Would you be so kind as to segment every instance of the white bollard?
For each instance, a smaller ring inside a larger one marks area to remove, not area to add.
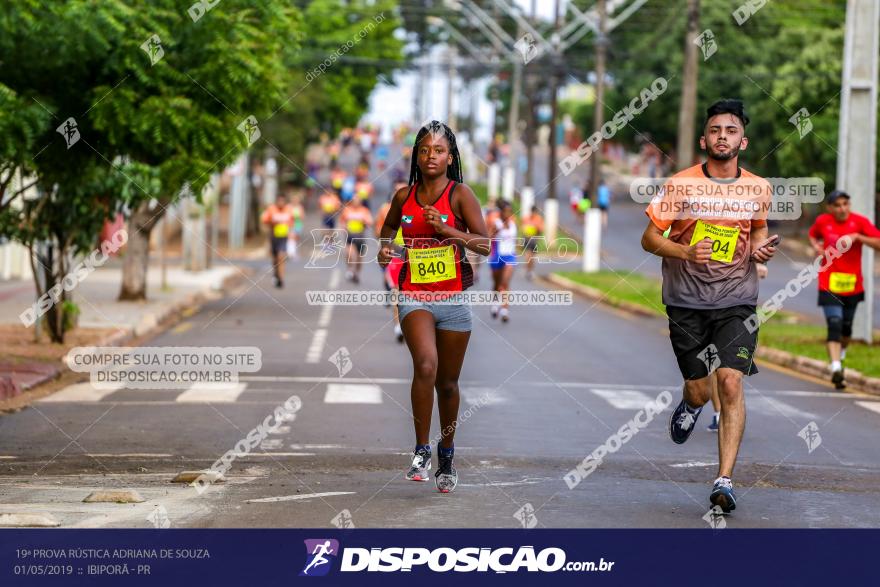
[[[488,182],[487,186],[488,198],[491,200],[498,198],[500,189],[500,166],[496,163],[492,163],[488,169]]]
[[[596,208],[592,208],[587,211],[584,224],[583,247],[583,259],[582,270],[589,273],[599,271],[600,267],[601,235],[601,210]]]
[[[514,197],[514,188],[515,172],[512,165],[508,165],[504,170],[503,176],[502,193],[502,198],[508,202],[512,202]]]
[[[544,201],[544,210],[545,238],[548,246],[555,242],[558,225],[559,211],[559,207],[558,200],[554,198],[552,199],[549,198]]]
[[[532,187],[527,186],[522,188],[521,193],[521,218],[526,219],[531,213],[531,209],[534,204],[534,191]]]

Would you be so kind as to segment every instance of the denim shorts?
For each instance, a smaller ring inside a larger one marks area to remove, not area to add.
[[[407,315],[416,310],[425,310],[431,313],[434,317],[436,329],[463,332],[468,332],[472,330],[472,318],[469,304],[447,304],[424,302],[413,300],[413,301],[398,305],[399,319],[402,324]]]

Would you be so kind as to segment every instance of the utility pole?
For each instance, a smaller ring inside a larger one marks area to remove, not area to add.
[[[550,57],[551,62],[550,83],[551,114],[549,140],[548,169],[548,191],[544,204],[545,228],[545,237],[548,244],[555,242],[558,225],[559,209],[556,191],[556,178],[558,174],[556,155],[556,125],[558,113],[557,95],[558,89],[558,74],[559,62],[562,58],[561,54],[555,49]],[[554,31],[553,44],[558,50],[559,37],[557,32],[559,28],[560,12],[559,0],[554,0]]]
[[[605,70],[608,38],[606,33],[607,21],[606,0],[598,0],[596,5],[599,21],[599,27],[596,38],[596,67],[595,72],[596,76],[594,118],[594,133],[600,133],[604,122]],[[601,149],[593,154],[590,160],[590,191],[589,196],[594,203],[596,202],[598,186],[601,174]]]
[[[841,102],[836,182],[838,188],[844,190],[851,196],[852,210],[867,217],[873,222],[875,218],[876,192],[875,178],[876,160],[878,50],[878,21],[880,17],[880,0],[848,0],[847,7],[842,79]],[[858,306],[853,327],[853,338],[872,343],[874,275],[874,251],[870,247],[862,246],[862,268],[864,279],[865,301]]]
[[[448,45],[448,50],[447,54],[449,59],[448,68],[447,101],[447,111],[446,122],[449,127],[457,131],[455,110],[453,102],[454,98],[454,82],[456,75],[456,63],[457,53],[455,45],[450,42]]]
[[[699,0],[688,0],[687,15],[687,29],[684,41],[684,57],[682,93],[679,116],[676,165],[679,170],[689,167],[692,163],[694,155],[695,122],[698,72],[698,48],[694,41],[699,36],[699,15],[700,5]]]

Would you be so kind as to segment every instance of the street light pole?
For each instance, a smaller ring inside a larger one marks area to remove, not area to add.
[[[848,0],[847,7],[842,79],[841,104],[838,149],[839,154],[836,178],[838,188],[846,191],[851,196],[852,210],[867,217],[873,222],[875,218],[876,187],[875,183],[876,161],[878,50],[878,21],[880,17],[880,0]],[[863,245],[862,258],[865,299],[858,307],[853,326],[853,338],[871,343],[872,339],[874,250]]]
[[[606,4],[605,0],[598,0],[596,6],[598,13],[599,24],[596,39],[596,75],[594,121],[594,133],[600,133],[603,125],[604,111],[605,77],[607,46],[607,38],[606,31],[607,19]],[[598,186],[601,173],[601,150],[593,153],[590,162],[590,191],[589,196],[594,203],[596,202]]]

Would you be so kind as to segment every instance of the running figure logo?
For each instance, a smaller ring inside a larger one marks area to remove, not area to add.
[[[519,51],[522,56],[523,60],[526,65],[539,55],[540,51],[534,37],[529,33],[527,33],[515,43],[514,47]]]
[[[692,42],[701,49],[704,61],[706,61],[717,52],[718,48],[714,34],[710,29],[706,29]]]
[[[353,365],[351,359],[351,355],[346,346],[342,346],[327,360],[333,364],[338,368],[339,377],[343,377],[352,369]]]
[[[332,524],[338,528],[343,529],[351,529],[355,528],[355,527],[351,513],[348,509],[344,509],[335,516],[331,521]]]
[[[718,349],[714,344],[710,344],[700,352],[696,357],[703,361],[706,366],[708,373],[710,374],[716,370],[720,365],[721,361],[718,355]]]
[[[720,506],[713,506],[713,508],[707,511],[702,518],[705,521],[714,529],[718,530],[726,528],[726,521],[722,510]]]
[[[808,452],[811,453],[822,444],[821,434],[820,436],[818,426],[814,421],[812,421],[804,427],[798,434],[805,442],[808,448]]]
[[[149,56],[151,65],[152,67],[164,57],[164,50],[162,46],[160,36],[153,34],[139,47]]]
[[[245,136],[249,146],[253,145],[261,136],[261,132],[258,126],[257,119],[252,115],[250,115],[238,125],[237,129],[242,132]]]
[[[797,129],[799,134],[799,138],[802,139],[813,130],[813,126],[809,111],[805,108],[800,108],[789,120]]]
[[[77,123],[73,117],[70,117],[62,123],[56,130],[60,134],[64,137],[68,150],[79,140],[80,136]]]
[[[345,231],[340,229],[313,229],[311,232],[313,238],[314,246],[308,262],[306,263],[305,268],[309,269],[320,268],[332,268],[337,266],[345,247]]]
[[[331,568],[332,558],[338,557],[339,551],[339,544],[337,540],[331,539],[306,539],[305,542],[307,557],[306,564],[299,576],[326,576]]]
[[[535,514],[535,510],[531,503],[527,503],[514,513],[513,517],[520,521],[523,528],[530,529],[535,527],[539,523]]]

